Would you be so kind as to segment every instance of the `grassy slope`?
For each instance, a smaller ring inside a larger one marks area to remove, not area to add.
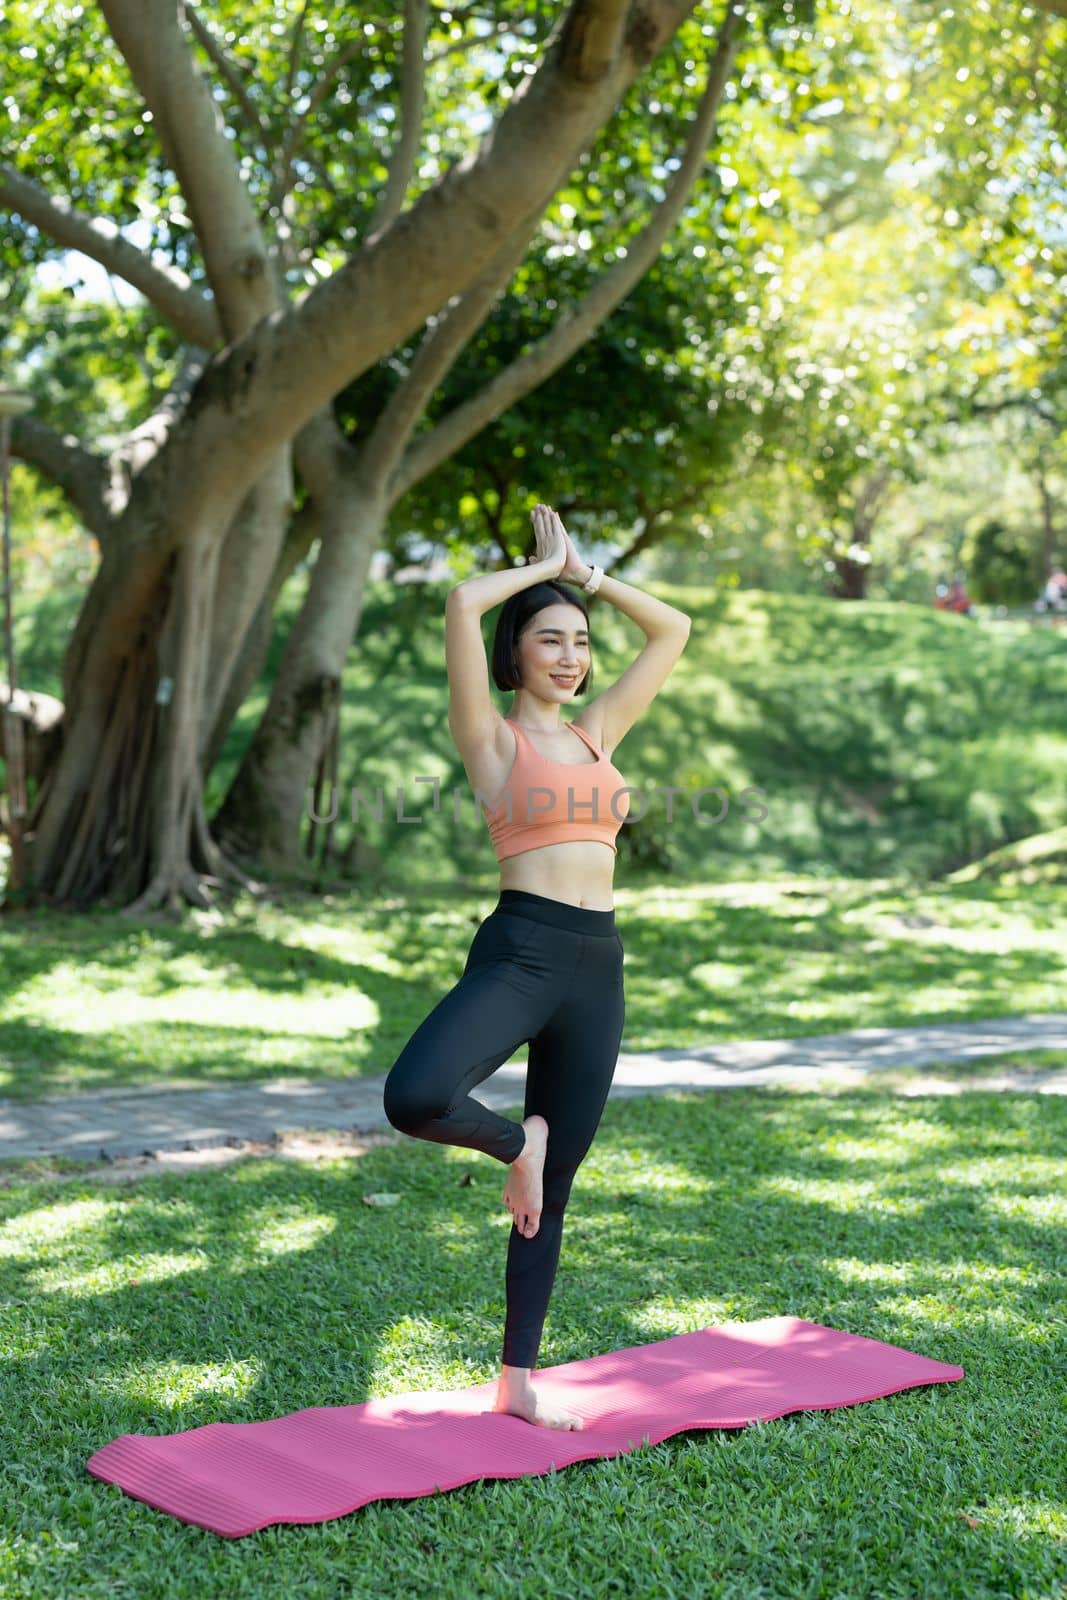
[[[1067,635],[1017,624],[986,624],[912,605],[883,602],[849,605],[818,597],[662,588],[695,621],[688,648],[654,706],[617,747],[621,770],[648,795],[644,818],[622,827],[619,867],[693,882],[769,869],[850,875],[883,874],[926,880],[1017,838],[1067,824]],[[384,820],[365,812],[358,831],[382,855],[386,880],[492,883],[496,864],[446,724],[442,586],[373,584],[345,677],[338,844],[349,840],[351,790],[384,791]],[[59,695],[63,648],[76,597],[57,593],[23,605],[17,639],[22,683]],[[234,727],[209,785],[210,808],[220,800],[263,706],[302,589],[296,577],[283,598],[268,667]],[[593,607],[595,693],[615,680],[644,642],[635,624],[602,603]],[[751,785],[763,789],[767,819],[746,820],[742,792]],[[716,822],[722,801],[711,793],[698,802],[703,821],[691,815],[696,790],[717,785],[726,791],[730,809]],[[437,776],[446,802],[434,816],[426,776]],[[682,788],[670,821],[662,789]],[[395,788],[404,798],[405,823],[395,819]],[[452,815],[452,790],[460,791],[460,821]],[[489,647],[495,612],[484,620]],[[511,701],[493,689],[500,710]]]
[[[1006,841],[1067,823],[1067,636],[1018,625],[988,626],[912,605],[845,605],[823,598],[665,589],[663,594],[695,619],[689,646],[657,702],[618,746],[618,763],[630,783],[647,790],[644,819],[622,828],[620,868],[692,881],[769,869],[854,875],[884,873],[920,879],[949,870]],[[366,814],[360,829],[399,881],[440,880],[458,872],[466,881],[492,882],[495,864],[447,729],[441,589],[375,587],[348,671],[342,729],[340,844],[348,838],[351,789],[359,785],[370,800],[380,784],[387,799],[382,823]],[[596,692],[615,680],[644,642],[637,627],[608,606],[593,610]],[[267,695],[266,680],[246,706],[211,784],[212,797],[220,796]],[[446,804],[433,816],[429,788],[415,778],[438,775],[444,797],[460,791],[461,821]],[[763,789],[767,819],[747,820],[741,793],[751,785]],[[697,789],[724,788],[730,809],[716,822],[722,799],[710,793],[699,802],[702,822],[691,815]],[[405,816],[423,815],[422,824],[399,823],[395,815],[395,786],[403,788]],[[669,822],[663,788],[683,789]],[[487,649],[492,643],[493,612],[484,622]],[[511,698],[493,691],[501,711]]]

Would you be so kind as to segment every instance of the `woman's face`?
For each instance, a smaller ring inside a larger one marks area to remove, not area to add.
[[[564,702],[572,697],[588,671],[591,658],[588,625],[582,612],[577,607],[561,602],[544,608],[532,617],[518,640],[517,651],[523,689],[549,701]]]

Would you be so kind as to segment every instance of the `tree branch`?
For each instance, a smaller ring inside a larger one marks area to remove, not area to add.
[[[10,165],[0,165],[0,201],[59,245],[81,252],[138,290],[183,337],[202,345],[215,345],[219,331],[215,307],[178,268],[161,267],[123,237],[116,224],[107,219],[86,217],[73,209],[67,202],[56,200]]]
[[[151,112],[164,155],[175,172],[195,228],[224,333],[229,340],[238,337],[280,304],[271,257],[210,87],[196,65],[190,43],[179,22],[182,0],[100,0],[100,9],[135,82]]]
[[[575,81],[583,62],[605,59],[608,16],[621,32],[625,19],[620,0],[574,0],[548,44],[538,71],[524,79],[482,144],[376,235],[327,280],[313,288],[298,305],[265,318],[211,361],[187,412],[187,426],[141,480],[140,492],[147,500],[182,489],[186,527],[209,505],[213,516],[224,514],[263,469],[270,453],[302,427],[327,400],[412,335],[451,295],[465,291],[498,255],[521,220],[545,205],[616,108],[622,95],[694,7],[696,0],[641,0],[609,71],[590,83]],[[182,538],[182,531],[171,519],[143,532],[143,539],[163,551]],[[594,24],[595,43],[579,50],[574,31],[576,18]],[[121,0],[100,0],[113,13]]]
[[[282,97],[283,103],[287,102],[292,93],[299,64],[300,51],[306,19],[311,0],[304,0],[300,13],[295,24],[290,44],[287,71]]]
[[[127,498],[133,480],[162,449],[184,414],[196,385],[202,374],[209,358],[208,351],[195,347],[185,347],[177,371],[168,390],[146,417],[130,431],[113,455],[113,463],[121,465],[125,475],[125,494]],[[120,509],[117,500],[113,509]]]
[[[12,454],[33,466],[61,490],[88,530],[94,534],[103,548],[112,526],[112,516],[107,503],[110,472],[106,459],[84,448],[73,436],[62,435],[30,412],[13,419],[11,442]]]
[[[361,53],[366,43],[366,35],[359,33],[336,53],[332,61],[319,78],[310,95],[307,107],[291,124],[283,144],[276,168],[276,188],[282,196],[289,191],[292,165],[304,141],[310,121],[345,65]]]
[[[466,52],[480,45],[484,45],[493,35],[515,31],[515,22],[509,19],[494,19],[491,34],[485,35],[473,34],[467,37],[452,41],[427,57],[427,65],[432,66],[451,55]],[[453,16],[453,21],[458,20],[457,16]]]
[[[112,540],[118,519],[127,507],[132,481],[164,446],[185,408],[208,359],[207,350],[186,346],[170,387],[148,416],[135,426],[106,457],[85,449],[75,438],[61,435],[30,412],[15,419],[12,434],[12,452],[33,465],[62,490],[104,551]]]
[[[269,129],[250,96],[242,76],[191,3],[187,3],[185,12],[193,33],[229,87],[243,114],[245,129],[259,140],[264,149],[269,151],[272,142]]]
[[[572,6],[563,22],[560,37],[559,68],[561,78],[577,84],[591,85],[609,76],[620,49],[629,6],[628,0],[593,0],[590,4]]]
[[[430,452],[425,470],[409,477],[406,460],[398,467],[405,448],[432,395],[474,333],[479,328],[524,257],[542,212],[538,209],[511,232],[506,245],[470,290],[439,316],[425,334],[408,371],[379,414],[370,432],[360,444],[360,454],[372,459],[387,483],[387,503],[392,506],[406,490],[453,452],[449,450],[435,460]],[[465,436],[470,438],[491,418],[487,416]],[[425,437],[435,441],[440,428],[435,428]]]
[[[1003,396],[995,400],[987,401],[962,397],[968,400],[966,411],[959,404],[961,396],[955,391],[947,391],[930,398],[945,404],[945,420],[961,425],[976,416],[992,416],[1011,409],[1019,409],[1032,412],[1053,427],[1062,428],[1064,421],[1063,415],[1050,405],[1046,408],[1042,403],[1043,397],[1034,397],[1029,391]]]
[[[421,139],[421,129],[425,98],[425,49],[429,15],[428,0],[405,0],[405,14],[399,136],[390,162],[386,183],[366,233],[370,236],[392,221],[399,213],[413,173]]]
[[[561,316],[553,329],[492,379],[482,390],[449,412],[433,429],[419,436],[390,481],[389,499],[392,504],[489,424],[560,369],[619,305],[648,271],[681,213],[702,170],[724,90],[731,73],[745,23],[739,5],[731,4],[720,28],[715,53],[682,158],[665,195],[641,234],[627,244],[625,256],[605,271],[581,301]],[[438,342],[452,320],[465,320],[468,304],[478,292],[477,285],[455,310],[447,310],[421,348],[403,389],[414,378],[422,360],[425,346]],[[398,402],[394,394],[389,409]]]

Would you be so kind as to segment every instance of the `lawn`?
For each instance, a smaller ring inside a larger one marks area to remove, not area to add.
[[[214,1421],[249,1421],[415,1389],[484,1383],[499,1371],[507,1215],[499,1165],[476,1153],[401,1138],[349,1160],[239,1159],[225,1171],[106,1184],[90,1173],[0,1188],[0,1312],[4,1369],[0,1438],[6,1477],[0,1588],[5,1597],[300,1596],[583,1597],[871,1597],[1052,1600],[1067,1582],[1063,1297],[1067,1107],[1059,1096],[975,1094],[942,1098],[746,1090],[611,1102],[571,1195],[559,1273],[538,1364],[541,1368],[719,1322],[791,1314],[904,1346],[965,1368],[965,1379],[832,1411],[803,1413],[736,1431],[691,1431],[625,1456],[578,1464],[551,1476],[477,1482],[429,1499],[377,1502],[327,1524],[276,1526],[233,1542],[178,1522],[91,1478],[84,1461],[122,1432],[167,1433]],[[392,1209],[361,1203],[379,1190],[401,1195]]]
[[[321,897],[294,894],[277,903],[240,902],[223,915],[191,912],[183,927],[133,923],[110,911],[79,917],[46,912],[0,919],[0,1096],[23,1100],[99,1087],[253,1081],[284,1075],[330,1078],[387,1071],[421,1016],[458,980],[478,922],[492,910],[498,890],[487,885],[467,893],[441,886],[364,898],[350,892]],[[624,945],[627,1016],[623,1049],[639,1051],[753,1037],[789,1037],[858,1027],[937,1023],[1060,1010],[1067,988],[1067,885],[1045,884],[1022,888],[986,883],[915,885],[891,881],[777,876],[616,889],[616,915]]]

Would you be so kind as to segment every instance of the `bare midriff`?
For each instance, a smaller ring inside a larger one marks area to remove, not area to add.
[[[609,845],[595,840],[586,840],[553,844],[526,851],[500,861],[500,887],[530,892],[588,909],[613,910],[613,879],[615,853]]]

